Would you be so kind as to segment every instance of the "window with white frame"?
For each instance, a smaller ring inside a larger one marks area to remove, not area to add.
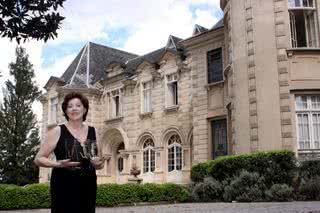
[[[147,81],[149,82],[144,82],[141,84],[142,88],[142,110],[141,108],[142,113],[144,113],[151,112],[152,108],[151,110],[151,81]]]
[[[168,171],[170,172],[176,170],[181,170],[182,168],[182,151],[181,140],[179,136],[180,135],[175,134],[171,136],[168,141]]]
[[[292,48],[306,47],[319,47],[319,33],[318,24],[317,9],[315,0],[288,0],[288,5],[290,18],[291,38]]]
[[[51,98],[49,102],[49,120],[48,118],[49,124],[57,123],[55,122],[57,122],[57,118],[58,102],[58,98],[56,97],[52,98]]]
[[[167,75],[166,78],[167,85],[166,90],[166,107],[170,107],[178,105],[178,89],[177,74],[175,73],[173,74]]]
[[[320,149],[320,95],[306,95],[304,96],[296,96],[296,111],[297,135],[298,149],[302,150],[313,149]]]
[[[146,173],[150,172],[154,172],[155,168],[155,158],[154,143],[152,139],[151,138],[147,138],[144,143],[143,146],[143,172]]]
[[[109,118],[116,118],[121,116],[121,102],[120,89],[116,89],[118,90],[111,91],[109,94]]]

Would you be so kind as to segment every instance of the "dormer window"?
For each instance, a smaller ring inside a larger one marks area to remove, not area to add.
[[[288,0],[288,5],[290,18],[291,38],[292,48],[308,47],[319,47],[319,34],[317,12],[316,4],[314,0]]]

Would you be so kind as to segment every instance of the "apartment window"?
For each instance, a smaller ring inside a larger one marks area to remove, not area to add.
[[[143,148],[143,172],[146,173],[150,172],[154,172],[155,168],[155,157],[154,144],[152,139],[151,138],[147,138],[144,143]]]
[[[223,81],[223,72],[222,53],[222,48],[218,48],[207,52],[207,56],[208,72],[208,83],[213,83]]]
[[[296,96],[296,109],[297,129],[297,133],[298,147],[300,150],[313,149],[320,149],[320,95],[313,95],[309,96]]]
[[[144,113],[151,112],[151,81],[147,82],[142,83],[142,112]]]
[[[175,134],[171,136],[168,141],[168,171],[170,172],[176,170],[181,170],[182,168],[182,150],[180,137],[176,134]]]
[[[109,112],[110,118],[116,118],[121,116],[121,106],[120,91],[119,89],[117,90],[111,91],[109,94],[109,108],[110,106]]]
[[[166,76],[167,86],[167,91],[166,89],[167,94],[167,98],[166,103],[167,103],[167,107],[170,107],[178,105],[178,87],[177,78],[177,74],[171,74]]]
[[[55,98],[51,98],[49,102],[49,124],[57,123],[57,117],[58,103],[58,99],[56,96]]]
[[[290,19],[291,37],[292,48],[307,47],[319,47],[319,43],[318,22],[316,5],[314,0],[289,0],[288,3]]]
[[[213,159],[219,156],[227,155],[227,130],[226,119],[222,119],[218,120],[212,120],[211,123],[212,143],[212,155]]]

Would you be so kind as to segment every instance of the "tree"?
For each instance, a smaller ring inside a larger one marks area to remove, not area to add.
[[[15,38],[18,44],[22,38],[25,42],[28,38],[47,41],[49,38],[53,39],[57,36],[57,32],[64,17],[60,15],[57,11],[59,7],[63,7],[64,0],[0,0],[0,35],[3,37],[7,37],[11,39]]]
[[[37,150],[39,143],[38,129],[35,127],[36,121],[35,116],[32,110],[32,104],[41,94],[38,88],[33,81],[34,75],[33,66],[29,61],[28,56],[23,48],[17,46],[16,51],[16,61],[9,64],[9,69],[10,73],[13,77],[13,81],[7,80],[5,83],[3,103],[0,107],[0,182],[20,185],[35,182],[38,176],[38,169],[34,166],[32,162]]]

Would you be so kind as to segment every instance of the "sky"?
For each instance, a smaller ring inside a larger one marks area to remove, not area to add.
[[[218,20],[222,18],[223,14],[219,5],[219,0],[121,0],[67,0],[59,11],[65,18],[58,32],[58,38],[46,42],[33,40],[22,44],[28,53],[30,62],[34,65],[35,79],[41,90],[48,80],[50,76],[60,77],[85,44],[89,41],[140,55],[142,55],[162,47],[166,45],[169,35],[173,35],[183,39],[187,38],[191,36],[195,24],[208,28],[213,27]],[[0,77],[0,85],[3,89],[5,80],[10,79],[8,67],[9,63],[15,60],[15,48],[17,43],[6,38],[0,38],[0,70],[2,77]],[[35,113],[37,114],[38,120],[41,120],[41,105],[38,101],[33,107]],[[2,88],[0,91],[0,100],[2,97]]]

